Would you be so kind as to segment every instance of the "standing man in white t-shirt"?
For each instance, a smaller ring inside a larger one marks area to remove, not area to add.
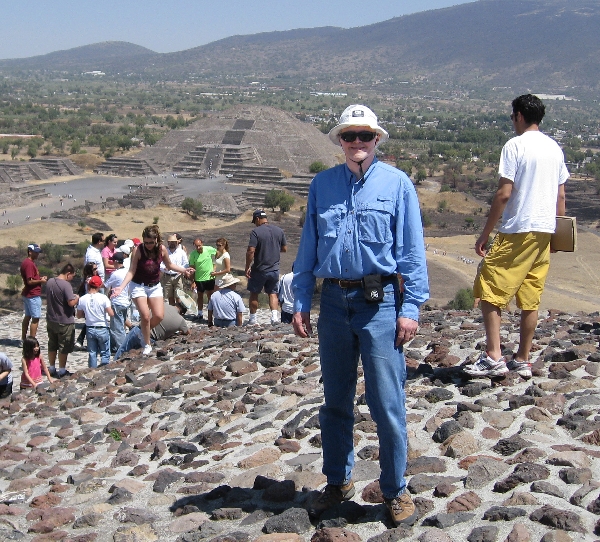
[[[513,99],[511,119],[517,136],[507,142],[502,151],[499,168],[500,181],[482,233],[475,244],[476,253],[485,258],[474,284],[474,297],[480,298],[486,333],[486,349],[477,362],[464,368],[465,372],[474,376],[499,376],[509,371],[515,371],[524,378],[530,378],[532,374],[529,358],[534,332],[537,325],[539,305],[550,263],[550,236],[555,231],[556,217],[565,214],[565,183],[569,176],[559,144],[538,129],[545,113],[545,106],[537,96],[526,94]],[[506,307],[514,295],[521,312],[520,338],[518,350],[507,363],[502,355],[500,337],[501,310]],[[490,249],[486,248],[489,237],[501,217],[502,222],[497,235]]]
[[[98,270],[98,274],[103,282],[105,277],[105,269],[101,253],[102,248],[104,244],[104,234],[100,232],[92,234],[91,242],[86,251],[84,258],[84,265],[90,262],[96,263]]]

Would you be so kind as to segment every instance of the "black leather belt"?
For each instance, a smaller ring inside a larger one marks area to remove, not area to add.
[[[349,289],[363,287],[364,285],[362,279],[358,280],[349,280],[334,278],[326,278],[325,280],[332,284],[335,284],[343,288]],[[388,275],[386,276],[382,276],[382,283],[388,283],[396,278],[396,275]]]
[[[150,283],[137,283],[140,284],[142,286],[149,287],[153,287],[159,284],[161,282],[154,282]]]

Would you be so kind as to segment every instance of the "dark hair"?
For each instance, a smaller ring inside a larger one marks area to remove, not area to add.
[[[77,291],[78,295],[81,296],[86,293],[86,285],[87,281],[90,277],[94,275],[94,268],[97,264],[93,262],[87,262],[83,268],[83,274],[82,281]]]
[[[107,247],[109,242],[118,237],[116,234],[112,233],[105,238],[104,243],[105,247]]]
[[[70,263],[66,263],[61,269],[59,274],[61,274],[65,275],[69,273],[71,274],[75,274],[75,270],[74,266]]]
[[[537,96],[530,94],[526,94],[518,97],[513,100],[512,103],[513,114],[521,113],[525,121],[529,125],[534,124],[539,125],[541,122],[545,114],[545,107],[542,101]]]
[[[152,250],[148,250],[144,245],[144,249],[147,253],[154,254],[159,254],[160,248],[161,243],[162,245],[162,239],[158,225],[152,225],[144,228],[142,235],[142,245],[145,238],[155,239],[156,243]]]
[[[97,244],[103,240],[104,234],[99,232],[92,234],[91,243],[92,245],[96,245]]]
[[[229,246],[227,238],[221,237],[216,240],[216,243],[223,243],[224,249],[224,250],[228,252],[229,250]]]
[[[27,336],[23,342],[23,358],[29,360],[34,358],[34,348],[39,347],[39,343],[36,338],[31,336]]]

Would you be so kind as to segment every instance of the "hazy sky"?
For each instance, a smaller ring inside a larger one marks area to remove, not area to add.
[[[15,0],[2,7],[0,39],[0,59],[28,57],[103,41],[128,41],[159,52],[170,52],[184,50],[234,35],[325,26],[352,28],[383,21],[397,16],[464,3],[472,0],[373,0],[369,2],[353,0],[217,0],[210,2],[203,0],[57,0]]]

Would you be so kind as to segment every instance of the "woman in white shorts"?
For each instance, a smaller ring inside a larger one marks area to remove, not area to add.
[[[111,297],[117,296],[131,282],[130,293],[140,315],[140,325],[144,344],[143,355],[151,354],[152,348],[150,341],[150,331],[164,319],[164,304],[162,287],[160,283],[160,264],[163,263],[167,269],[176,271],[188,277],[189,270],[174,264],[170,261],[166,247],[163,244],[158,226],[152,225],[145,228],[142,233],[142,243],[133,253],[129,270],[120,286],[114,289]]]

